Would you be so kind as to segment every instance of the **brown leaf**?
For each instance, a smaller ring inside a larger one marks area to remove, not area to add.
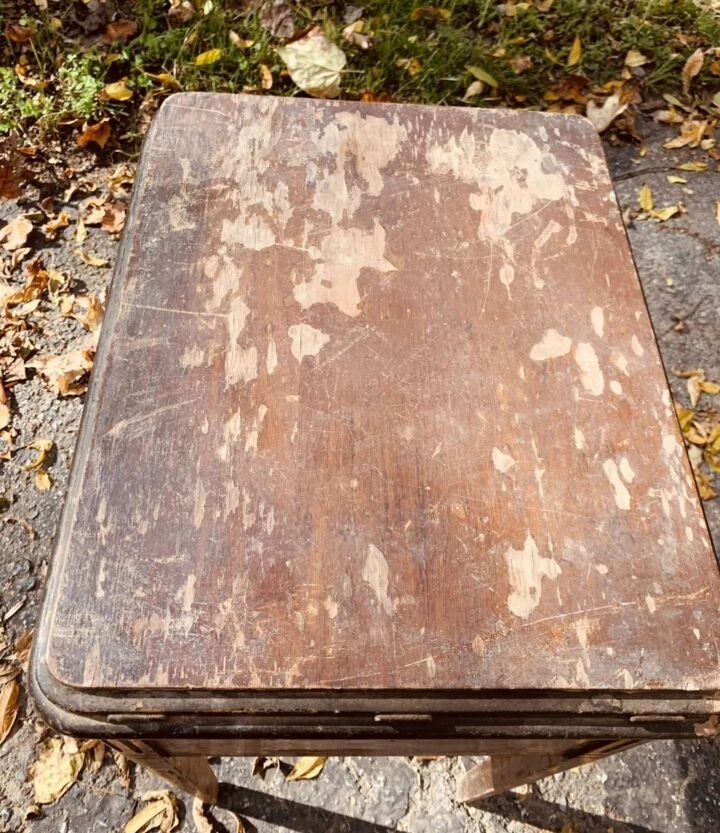
[[[99,298],[95,295],[82,295],[75,298],[75,302],[85,310],[84,314],[76,316],[85,329],[91,332],[96,332],[101,328],[104,315],[104,308]]]
[[[188,22],[195,16],[195,10],[190,0],[171,0],[171,4],[168,15],[171,25],[180,25]]]
[[[319,776],[323,769],[327,758],[325,757],[309,757],[300,757],[296,762],[291,771],[286,777],[286,781],[309,780],[313,779]]]
[[[528,55],[521,55],[513,58],[509,61],[511,67],[516,74],[522,74],[531,68],[533,64],[532,58]]]
[[[43,228],[44,232],[50,239],[54,238],[58,230],[68,226],[70,221],[70,218],[66,211],[61,211],[56,217],[48,221]]]
[[[685,63],[681,74],[683,90],[686,95],[688,95],[692,79],[698,75],[702,68],[704,61],[704,53],[702,49],[698,48],[689,57]]]
[[[32,645],[34,633],[34,629],[31,628],[19,637],[14,644],[14,657],[24,668],[28,661],[30,652]]]
[[[77,137],[76,142],[79,146],[84,147],[91,143],[95,144],[102,149],[107,143],[111,134],[110,124],[108,118],[97,123],[85,126],[82,133]]]
[[[84,762],[84,755],[79,751],[76,740],[65,737],[55,737],[47,740],[41,745],[37,759],[28,770],[34,789],[34,799],[37,804],[49,804],[54,802],[62,796],[76,781],[82,769]]]
[[[130,788],[130,767],[127,758],[118,750],[111,748],[110,752],[114,762],[119,772],[120,778],[124,786],[128,789]]]
[[[6,682],[0,691],[0,746],[9,735],[13,727],[16,720],[19,708],[19,702],[20,688],[17,680],[13,678]]]
[[[23,247],[27,239],[33,228],[32,224],[24,215],[20,215],[8,223],[0,231],[0,243],[6,251],[13,251]]]
[[[52,391],[61,396],[75,396],[83,394],[87,388],[86,377],[93,365],[93,349],[80,348],[61,355],[46,354],[35,357],[26,363],[26,367],[37,370],[47,383]]]
[[[132,39],[138,31],[138,25],[136,21],[131,19],[120,19],[107,25],[102,37],[102,41],[106,44],[111,44],[115,42],[126,42]]]
[[[14,23],[8,22],[5,26],[5,36],[11,41],[15,43],[23,43],[31,40],[34,34],[34,30],[29,27]]]

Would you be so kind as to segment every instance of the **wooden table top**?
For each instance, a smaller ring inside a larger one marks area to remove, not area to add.
[[[717,640],[720,578],[599,139],[582,117],[535,113],[182,93],[164,103],[146,142],[85,413],[41,630],[40,662],[56,683],[82,691],[489,691],[493,690],[707,692],[720,687]]]

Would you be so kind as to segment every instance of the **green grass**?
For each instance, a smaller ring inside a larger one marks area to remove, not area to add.
[[[693,0],[556,0],[546,13],[530,2],[516,4],[516,15],[506,15],[494,0],[445,0],[442,13],[411,14],[423,4],[409,0],[369,0],[363,4],[364,32],[372,36],[372,48],[363,50],[342,40],[342,4],[298,1],[292,4],[298,31],[318,23],[347,54],[348,62],[343,78],[343,96],[351,98],[491,106],[563,106],[563,100],[547,93],[571,74],[585,76],[588,91],[615,80],[624,80],[626,90],[636,89],[644,96],[681,90],[680,73],[685,60],[697,47],[707,49],[720,42],[720,19],[710,11],[700,10]],[[273,72],[273,94],[298,94],[275,49],[282,44],[262,27],[259,12],[240,12],[235,2],[195,2],[196,14],[189,23],[172,27],[168,21],[168,0],[137,0],[125,6],[122,16],[137,20],[139,34],[126,44],[84,46],[76,15],[88,14],[82,2],[51,4],[49,12],[41,12],[34,3],[24,0],[15,11],[0,14],[0,24],[15,23],[32,27],[35,35],[23,44],[4,39],[0,75],[0,131],[51,131],[64,124],[111,118],[131,132],[139,130],[137,118],[142,101],[146,112],[172,89],[153,76],[169,72],[181,89],[227,91],[260,90],[260,65],[266,65]],[[707,58],[702,73],[693,83],[693,94],[713,93],[720,87],[720,55]],[[468,101],[463,97],[474,78],[467,66],[477,66],[497,80],[497,87],[488,84]],[[134,94],[129,101],[113,101],[102,93],[106,84],[123,79]],[[629,49],[639,50],[652,61],[622,79],[624,58]],[[582,58],[576,66],[567,67],[568,54],[576,36],[582,40]],[[195,58],[210,49],[222,49],[222,57],[211,65],[197,66]],[[254,45],[239,50],[230,42],[230,29]],[[532,62],[530,68],[519,74],[513,67],[514,58]],[[21,80],[13,67],[22,65],[26,84]],[[90,36],[98,42],[102,30]]]

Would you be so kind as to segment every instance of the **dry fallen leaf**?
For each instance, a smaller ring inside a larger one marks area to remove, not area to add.
[[[286,778],[286,781],[308,780],[313,779],[320,775],[327,759],[326,757],[300,757],[295,764],[293,768]]]
[[[177,815],[177,803],[174,794],[166,789],[144,793],[142,800],[148,802],[123,828],[123,833],[147,833],[154,830],[158,830],[162,833],[169,833],[178,826],[179,822]]]
[[[677,169],[689,172],[704,172],[708,170],[708,163],[703,161],[692,161],[677,165]]]
[[[272,73],[268,66],[264,64],[259,64],[259,70],[261,81],[261,88],[264,90],[268,90],[272,89],[273,83],[273,78]]]
[[[192,806],[192,814],[197,833],[214,833],[213,826],[209,819],[205,816],[205,806],[200,798],[195,797]]]
[[[704,54],[702,49],[696,49],[687,60],[682,70],[681,76],[684,94],[688,95],[692,79],[698,75],[702,68],[704,61]]]
[[[586,115],[598,132],[601,133],[608,128],[615,118],[621,114],[627,109],[628,103],[621,103],[620,97],[619,93],[614,93],[603,102],[602,106],[598,106],[594,101],[588,100],[586,106]]]
[[[107,266],[109,262],[107,259],[99,257],[91,253],[88,253],[79,248],[78,248],[73,251],[84,262],[88,265],[98,268]]]
[[[40,469],[35,473],[34,482],[36,488],[41,491],[45,491],[49,490],[52,484],[52,481],[48,473],[44,469]]]
[[[371,43],[370,39],[367,35],[363,33],[364,25],[364,20],[356,20],[343,28],[342,35],[344,40],[366,51],[370,47]]]
[[[27,664],[33,640],[34,629],[31,629],[22,634],[14,643],[14,658],[25,668]]]
[[[108,24],[103,34],[102,39],[105,44],[110,44],[114,42],[126,42],[133,38],[138,30],[138,25],[136,21],[129,19],[120,19]]]
[[[110,752],[116,767],[117,767],[121,781],[126,788],[129,789],[131,784],[130,775],[130,767],[128,759],[119,751],[113,748],[110,748]]]
[[[80,752],[76,741],[66,737],[55,737],[47,740],[40,746],[38,758],[29,769],[29,773],[34,789],[34,799],[37,804],[49,804],[54,802],[62,796],[76,781],[82,769],[84,761],[84,754]]]
[[[0,232],[0,243],[6,251],[13,251],[23,247],[27,239],[33,228],[32,223],[25,217],[20,215],[5,225]]]
[[[571,67],[576,65],[581,61],[582,55],[582,42],[580,37],[576,35],[570,50],[567,61],[567,66]]]
[[[338,96],[341,90],[340,85],[341,73],[346,63],[346,54],[327,38],[320,27],[314,27],[305,36],[278,49],[278,53],[287,66],[290,77],[298,87],[314,97],[323,98],[330,98]]]
[[[52,440],[46,439],[35,439],[25,447],[38,451],[38,453],[31,462],[22,467],[26,470],[29,470],[39,468],[45,461],[54,444]]]
[[[99,298],[94,295],[81,295],[75,297],[74,301],[79,306],[84,309],[84,314],[75,316],[85,329],[91,332],[96,332],[101,328],[104,315],[104,308]]]
[[[650,186],[644,183],[639,192],[638,202],[641,208],[648,213],[652,211],[654,205],[652,192]]]
[[[37,370],[47,383],[53,392],[62,396],[76,396],[84,393],[87,388],[85,380],[86,376],[92,368],[93,362],[93,350],[88,348],[79,348],[62,355],[45,354],[35,357],[26,363],[26,367]]]
[[[95,124],[86,125],[81,134],[77,137],[76,142],[79,146],[84,147],[91,143],[95,144],[102,149],[107,143],[111,134],[111,130],[108,119],[105,119]]]
[[[61,211],[57,216],[49,220],[48,221],[43,228],[44,232],[50,239],[54,238],[58,230],[68,226],[70,221],[70,218],[66,211]]]
[[[126,84],[127,79],[121,79],[121,80],[107,84],[102,90],[101,95],[103,99],[117,101],[125,101],[131,99],[133,96],[133,92]]]
[[[80,747],[80,751],[85,755],[86,761],[86,766],[88,771],[95,772],[99,771],[102,766],[107,748],[104,742],[100,740],[85,740]],[[88,764],[88,757],[90,760]]]
[[[195,16],[195,10],[190,0],[171,0],[168,15],[171,25],[179,25],[190,21]]]
[[[707,120],[700,120],[689,118],[683,122],[680,128],[680,134],[679,136],[664,143],[663,147],[667,149],[674,149],[684,147],[689,147],[694,148],[700,145],[707,130],[709,125]]]
[[[627,53],[624,61],[624,65],[631,68],[636,68],[644,65],[649,62],[650,59],[637,50],[631,48]]]
[[[4,429],[10,424],[11,420],[11,412],[9,407],[5,402],[0,402],[0,430]]]
[[[0,691],[0,746],[9,735],[17,718],[19,703],[20,688],[16,679],[12,678],[5,683]]]

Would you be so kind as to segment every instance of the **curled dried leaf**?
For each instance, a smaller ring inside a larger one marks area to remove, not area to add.
[[[40,747],[38,757],[28,770],[34,789],[34,799],[37,804],[50,804],[59,799],[76,781],[83,767],[84,761],[84,754],[79,751],[76,741],[66,737],[56,737],[46,740]]]
[[[0,692],[0,745],[4,742],[11,732],[17,717],[19,706],[20,686],[14,677],[4,683]]]
[[[326,757],[300,757],[296,762],[291,771],[286,777],[286,781],[309,780],[316,778],[321,774],[327,759]]]
[[[286,65],[290,76],[296,85],[313,97],[326,98],[336,97],[340,92],[341,73],[346,63],[346,54],[327,38],[320,27],[314,27],[305,36],[278,49],[278,53]]]
[[[97,123],[86,125],[81,134],[77,137],[76,142],[79,146],[84,147],[92,143],[103,149],[106,145],[111,135],[109,120],[105,119]]]
[[[25,217],[20,215],[5,225],[0,231],[0,243],[6,251],[14,251],[24,246],[33,228],[32,223]]]
[[[704,53],[702,49],[696,49],[689,57],[684,64],[681,75],[684,94],[688,95],[692,79],[696,77],[702,69],[704,62]]]

